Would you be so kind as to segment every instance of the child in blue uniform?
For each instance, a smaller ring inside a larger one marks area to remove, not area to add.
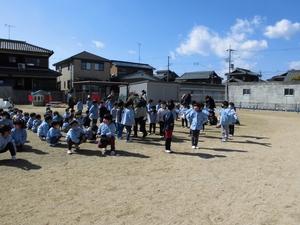
[[[27,139],[27,133],[24,124],[25,123],[21,120],[18,119],[14,121],[14,128],[12,130],[11,134],[13,139],[16,146],[17,151],[22,151],[23,149],[23,147]]]
[[[37,114],[34,120],[32,126],[32,130],[31,128],[32,132],[37,133],[38,128],[41,124],[42,123],[41,116],[40,114]]]
[[[152,106],[148,112],[149,129],[149,134],[153,134],[151,133],[155,134],[156,130],[157,116],[156,106],[154,106],[156,105]]]
[[[103,118],[103,122],[100,125],[97,133],[100,138],[100,140],[98,146],[100,148],[105,149],[104,154],[109,155],[115,155],[115,135],[116,127],[112,120],[112,116],[110,114],[106,114]],[[109,145],[111,146],[111,150],[109,152],[106,148],[108,144]]]
[[[10,151],[10,155],[11,153],[12,160],[16,160],[16,148],[13,140],[11,134],[11,130],[9,126],[5,125],[0,127],[0,153],[3,153],[7,151]]]
[[[53,147],[57,145],[59,141],[62,136],[60,130],[60,123],[58,121],[54,121],[51,123],[51,127],[47,133],[47,135],[46,139],[50,146]]]
[[[41,140],[46,140],[47,135],[49,128],[50,130],[50,125],[52,118],[51,116],[45,116],[44,120],[38,128],[37,131],[38,138],[39,136]]]
[[[131,102],[133,101],[129,101],[125,103],[124,107],[125,107],[123,111],[121,123],[123,128],[125,127],[126,131],[126,141],[129,142],[131,141],[130,137],[132,129],[132,127],[135,123],[135,119],[134,112],[132,108],[133,103]]]
[[[28,130],[31,130],[33,126],[33,121],[35,120],[36,114],[37,113],[30,113],[30,115],[26,125]]]
[[[198,149],[198,142],[200,131],[203,127],[203,124],[207,121],[208,115],[203,112],[202,111],[204,105],[201,103],[195,103],[193,107],[193,111],[192,111],[187,115],[187,119],[192,122],[190,127],[192,134],[192,140],[191,138],[192,144],[192,148],[194,149]]]
[[[221,127],[222,141],[223,142],[224,142],[228,141],[229,131],[229,126],[232,122],[234,118],[234,115],[231,110],[231,109],[227,107],[229,106],[228,101],[224,101],[222,105],[222,108],[220,112],[220,116],[219,125],[216,127]]]
[[[97,121],[99,117],[99,111],[97,101],[93,101],[93,103],[89,110],[89,117],[92,121],[92,124],[95,125],[97,124]]]
[[[79,145],[85,140],[84,133],[83,129],[81,128],[76,120],[73,120],[70,124],[71,128],[68,132],[66,136],[66,140],[68,144],[68,149],[67,153],[70,154],[72,154],[73,153],[72,148],[73,145],[75,145],[75,149],[78,150],[79,150]]]

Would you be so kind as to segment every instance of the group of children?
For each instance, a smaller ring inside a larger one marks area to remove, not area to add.
[[[84,108],[83,102],[79,101],[76,106],[77,110],[67,108],[62,117],[57,111],[53,112],[50,108],[46,108],[43,121],[40,115],[35,113],[27,114],[18,109],[12,109],[8,111],[0,111],[0,152],[10,151],[13,160],[16,158],[16,152],[22,150],[27,138],[27,129],[36,134],[42,141],[46,141],[52,147],[56,146],[60,141],[63,136],[62,132],[66,133],[65,136],[67,144],[67,154],[73,154],[73,145],[78,152],[80,144],[86,141],[94,142],[98,142],[98,147],[102,149],[106,155],[116,155],[115,139],[123,139],[123,131],[125,128],[126,134],[126,142],[131,142],[131,136],[132,128],[134,127],[134,136],[137,136],[137,124],[140,123],[140,131],[143,132],[143,139],[147,134],[145,126],[147,118],[149,123],[149,134],[156,134],[156,124],[159,123],[159,135],[165,138],[165,152],[171,153],[171,145],[175,121],[179,118],[182,120],[182,127],[187,126],[190,130],[191,141],[193,149],[198,149],[198,142],[200,131],[204,129],[204,125],[209,122],[212,125],[216,125],[216,117],[214,113],[206,109],[202,103],[193,102],[192,107],[183,104],[181,107],[176,107],[173,101],[160,101],[155,106],[152,100],[148,100],[148,105],[142,98],[135,102],[129,99],[127,102],[120,101],[114,104],[94,101],[87,101],[85,115],[81,115]],[[227,141],[229,136],[234,134],[234,124],[238,121],[233,102],[231,104],[224,100],[219,115],[220,115],[218,127],[222,128],[222,141]],[[106,150],[109,145],[111,150]]]

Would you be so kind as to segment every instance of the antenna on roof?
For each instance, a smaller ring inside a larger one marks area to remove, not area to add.
[[[141,59],[140,55],[141,47],[141,43],[140,42],[136,43],[138,44],[138,56],[139,58],[138,59],[140,64]]]
[[[8,28],[8,39],[10,39],[11,28],[15,28],[16,27],[10,24],[4,24],[4,26]]]

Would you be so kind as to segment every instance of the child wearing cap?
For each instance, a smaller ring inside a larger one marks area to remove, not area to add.
[[[16,147],[17,151],[22,151],[23,149],[23,147],[27,139],[27,133],[25,128],[24,123],[22,120],[18,119],[14,121],[14,127],[11,132],[11,135]]]
[[[13,140],[11,134],[11,130],[9,126],[5,125],[0,127],[0,153],[3,153],[7,151],[10,151],[10,155],[11,153],[12,160],[16,160],[16,148]]]
[[[70,154],[72,154],[73,153],[72,148],[73,145],[75,145],[75,149],[78,150],[79,150],[79,145],[84,141],[85,137],[84,138],[84,133],[83,129],[79,126],[78,121],[74,120],[70,123],[70,127],[71,127],[66,136],[66,140],[68,144],[68,149],[67,153]]]
[[[62,136],[61,132],[60,131],[60,122],[56,121],[54,121],[51,123],[51,127],[47,133],[47,135],[46,139],[50,146],[53,147],[57,145],[59,141]]]

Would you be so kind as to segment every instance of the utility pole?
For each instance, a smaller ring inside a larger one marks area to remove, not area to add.
[[[167,82],[169,82],[169,74],[170,60],[170,56],[168,56],[168,60],[167,69]]]
[[[138,42],[138,56],[139,58],[138,59],[140,64],[141,59],[140,54],[141,47],[141,43]]]
[[[228,53],[229,54],[228,59],[228,71],[226,83],[226,100],[229,101],[229,75],[231,72],[231,68],[233,67],[232,64],[233,66],[232,61],[232,52],[237,50],[231,49],[231,46],[228,47],[230,48],[226,50]]]
[[[5,24],[4,26],[8,28],[8,39],[10,39],[11,28],[12,28],[16,27],[10,24]]]

